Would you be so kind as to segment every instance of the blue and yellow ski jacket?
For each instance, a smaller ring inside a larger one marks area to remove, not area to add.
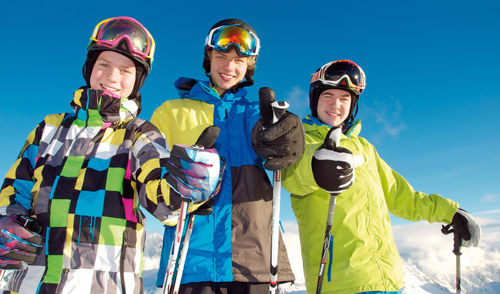
[[[221,190],[215,198],[213,213],[207,216],[196,216],[182,279],[182,283],[210,281],[215,282],[268,282],[270,273],[270,228],[272,212],[272,187],[263,166],[262,161],[254,152],[251,142],[251,131],[260,116],[258,103],[249,101],[245,97],[247,91],[241,88],[234,92],[228,91],[221,97],[208,83],[186,78],[180,78],[174,83],[180,94],[180,99],[168,100],[155,110],[151,120],[165,135],[170,147],[174,144],[192,145],[207,126],[217,125],[221,130],[215,145],[221,157],[225,158],[227,164],[223,177]],[[175,228],[167,226],[165,230],[162,257],[156,285],[162,285]],[[280,281],[294,281],[284,244],[280,238],[279,255],[279,272],[278,277]]]

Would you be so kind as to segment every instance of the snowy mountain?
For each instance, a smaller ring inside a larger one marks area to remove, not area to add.
[[[404,264],[406,286],[402,293],[407,294],[448,294],[455,293],[455,256],[452,252],[453,242],[451,235],[446,236],[440,233],[441,224],[429,224],[425,222],[420,222],[408,225],[393,226],[396,243]],[[479,248],[462,248],[461,262],[462,282],[462,293],[477,294],[500,294],[500,219],[476,218],[483,228],[483,237]],[[293,285],[287,284],[281,286],[285,293],[306,294],[300,253],[300,247],[297,227],[294,222],[283,223],[285,230],[284,238],[297,282]],[[146,246],[144,278],[145,293],[162,293],[161,288],[154,287],[161,248],[161,234],[155,233],[147,237]]]

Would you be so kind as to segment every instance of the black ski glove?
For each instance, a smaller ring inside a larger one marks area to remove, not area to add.
[[[480,241],[481,237],[481,228],[473,217],[468,212],[464,210],[459,208],[453,217],[451,225],[452,225],[454,230],[458,232],[462,238],[462,244],[460,244],[464,247],[468,247],[472,246],[477,247]]]
[[[303,127],[300,118],[296,115],[286,110],[288,104],[276,102],[274,91],[270,88],[260,88],[259,93],[261,118],[257,122],[252,131],[252,143],[254,150],[258,156],[267,160],[264,165],[266,169],[275,171],[286,168],[294,164],[302,155],[305,142],[305,136]]]
[[[353,155],[351,151],[345,148],[337,147],[340,141],[341,129],[339,128],[332,128],[328,133],[323,144],[319,149],[315,151],[312,161],[312,169],[315,180],[319,187],[333,195],[337,195],[345,191],[353,184],[355,177],[355,168],[363,164],[364,158],[358,155]]]

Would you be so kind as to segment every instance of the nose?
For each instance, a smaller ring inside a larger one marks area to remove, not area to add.
[[[328,99],[327,102],[329,107],[333,108],[337,108],[339,104],[337,99],[333,99],[335,98],[331,99]]]
[[[111,67],[109,71],[107,73],[107,78],[111,81],[113,82],[119,80],[120,74],[120,69],[115,67]]]
[[[235,60],[231,59],[229,59],[229,61],[228,59],[224,65],[224,68],[227,69],[231,70],[234,69],[235,65]]]

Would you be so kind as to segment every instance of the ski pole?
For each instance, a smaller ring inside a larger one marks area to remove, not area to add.
[[[172,293],[173,294],[177,294],[179,290],[181,280],[187,253],[189,246],[190,238],[192,233],[194,220],[195,216],[192,212],[188,217],[186,233],[185,232],[184,240],[182,244],[182,247],[179,260],[178,263],[178,267],[177,272],[175,276],[175,280],[173,283],[174,287]]]
[[[180,213],[178,221],[176,228],[175,233],[170,252],[169,261],[168,259],[166,274],[164,279],[163,288],[163,293],[171,293],[172,284],[173,280],[177,267],[177,261],[179,254],[179,250],[184,232],[184,225],[186,218],[188,207],[188,203],[182,200],[180,208]]]
[[[181,201],[179,219],[176,228],[174,238],[171,249],[165,277],[163,285],[163,293],[170,293],[168,294],[178,293],[183,271],[190,239],[193,228],[194,218],[194,213],[191,213],[188,218],[188,224],[187,231],[184,233],[189,203],[185,201]],[[220,128],[216,126],[208,126],[202,133],[193,147],[202,148],[212,148],[215,146],[215,142],[220,132]],[[222,175],[224,168],[220,170]],[[180,252],[181,242],[182,244],[182,248]]]
[[[330,247],[331,232],[333,223],[333,220],[337,194],[331,193],[331,196],[329,204],[328,214],[324,239],[319,270],[316,292],[317,294],[321,293],[324,275],[324,270],[326,262],[329,247]],[[336,145],[334,146],[339,146],[341,134],[341,128],[337,128],[331,132],[330,137]]]
[[[277,293],[278,287],[278,281],[277,277],[278,273],[279,231],[280,208],[281,188],[281,170],[277,170],[273,172],[273,193],[272,212],[271,235],[271,260],[270,269],[269,292],[271,294]],[[275,94],[272,88],[264,87],[259,89],[259,95],[260,111],[263,122],[263,127],[266,128],[277,122],[282,114],[289,106],[287,102],[277,102],[275,99]]]
[[[462,254],[460,249],[462,244],[462,237],[458,229],[452,228],[451,230],[452,224],[447,224],[449,225],[442,225],[442,227],[441,232],[446,235],[452,233],[453,231],[454,235],[454,242],[453,251],[451,251],[455,254],[456,258],[456,293],[459,294],[461,293],[461,265],[460,258],[461,254]]]
[[[461,267],[460,258],[461,254],[462,254],[460,250],[462,238],[459,233],[455,230],[454,235],[454,248],[453,252],[456,256],[456,293],[459,294],[461,293]]]
[[[273,172],[273,193],[272,214],[271,237],[271,257],[270,280],[270,286],[269,290],[270,294],[273,294],[277,292],[278,288],[277,273],[278,275],[278,259],[279,237],[279,223],[280,213],[281,179],[281,174],[280,170],[278,170]]]

